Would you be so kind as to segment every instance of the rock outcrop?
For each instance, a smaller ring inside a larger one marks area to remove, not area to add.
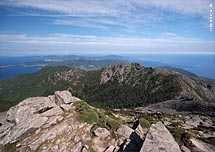
[[[80,100],[79,98],[73,97],[69,91],[58,91],[54,94],[47,97],[34,97],[25,99],[17,105],[11,108],[5,113],[0,113],[0,151],[11,151],[30,152],[34,151],[51,152],[89,152],[93,151],[100,152],[139,152],[137,151],[146,152],[158,152],[162,151],[169,152],[181,152],[179,146],[165,126],[160,122],[151,125],[150,129],[139,124],[134,125],[131,129],[126,122],[128,122],[130,118],[125,115],[126,119],[122,119],[115,114],[108,114],[111,112],[104,113],[100,113],[104,110],[95,108]],[[199,149],[202,149],[202,145],[210,149],[212,148],[196,140],[191,140],[194,145]],[[210,127],[212,122],[204,117],[200,117],[205,123],[205,127]],[[91,115],[85,120],[80,118],[81,115],[83,117],[87,114]],[[181,145],[181,149],[188,152],[189,150],[183,145]],[[86,121],[92,117],[96,121],[94,122]],[[117,120],[121,121],[126,120],[125,123],[118,123]],[[104,117],[98,124],[99,117]],[[132,118],[133,123],[138,121]],[[194,122],[191,118],[190,123]],[[201,121],[197,121],[199,125]],[[82,111],[86,109],[85,113]]]
[[[140,137],[142,137],[142,133],[139,132],[139,130],[143,130],[141,126],[139,125],[137,130],[134,130],[129,127],[125,125],[121,125],[116,131],[115,134],[118,138],[120,143],[121,142],[122,142],[120,151],[139,151],[142,145],[143,141],[144,140]]]
[[[72,94],[68,91],[56,91],[54,96],[55,98],[55,102],[57,105],[68,104],[72,103],[75,101],[81,100],[76,97],[70,95]]]
[[[153,104],[150,105],[146,107],[142,107],[136,108],[137,111],[141,113],[149,113],[153,114],[158,112],[172,114],[170,115],[175,114],[192,113],[197,115],[198,114],[200,115],[215,116],[215,110],[214,112],[215,105],[211,104],[206,104],[202,102],[196,100],[190,99],[186,99],[181,98],[183,99],[171,100],[165,101]],[[188,120],[190,119],[189,117]]]
[[[5,120],[0,126],[1,130],[0,135],[0,144],[1,146],[9,144],[18,143],[21,151],[27,150],[28,151],[33,151],[37,150],[39,146],[43,143],[48,140],[55,140],[57,136],[59,136],[68,131],[71,131],[79,127],[77,122],[75,122],[73,117],[73,113],[71,113],[65,117],[64,107],[67,107],[67,111],[68,110],[72,108],[71,104],[81,99],[73,97],[69,91],[57,91],[54,96],[44,97],[37,97],[29,98],[21,102],[17,105],[9,109],[6,115]],[[46,147],[48,152],[48,149],[59,149],[55,146],[56,147]],[[27,135],[34,133],[32,137]],[[28,145],[27,147],[23,147],[23,145]]]
[[[119,126],[114,132],[103,127],[94,128],[92,124],[81,121],[78,117],[80,111],[75,105],[81,104],[80,99],[73,97],[69,91],[57,91],[55,94],[47,97],[36,97],[28,98],[8,110],[6,114],[4,112],[0,117],[0,151],[21,151],[30,152],[34,151],[53,152],[88,152],[92,150],[99,152],[134,151],[139,151],[143,141],[143,128],[139,125],[136,130],[124,125]],[[91,131],[93,127],[95,131]],[[96,108],[92,107],[91,110]]]
[[[196,147],[193,148],[194,151],[201,152],[214,152],[215,151],[215,147],[201,141],[195,138],[192,138],[191,140],[192,144]]]
[[[197,115],[189,115],[185,117],[184,116],[185,121],[184,128],[188,129],[193,128],[195,128],[199,126],[209,127],[213,126],[213,121],[206,117]]]
[[[157,122],[157,123],[152,125],[149,130],[149,131],[146,136],[145,140],[141,149],[141,152],[159,152],[163,151],[168,152],[181,152],[181,151],[178,145],[170,133],[166,128],[161,122]]]
[[[121,83],[121,82],[125,81],[126,78],[128,74],[131,70],[132,67],[136,65],[135,63],[133,64],[131,64],[127,62],[123,63],[118,66],[115,66],[115,68],[113,71],[113,66],[109,66],[105,68],[101,74],[101,79],[100,84],[104,84],[108,82],[109,81],[113,81],[115,79]]]
[[[105,138],[109,136],[110,136],[110,132],[105,128],[104,128],[98,127],[100,128],[97,128],[94,132],[95,135],[99,137],[104,139]]]

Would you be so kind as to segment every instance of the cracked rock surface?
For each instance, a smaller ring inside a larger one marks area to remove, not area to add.
[[[84,112],[74,104],[81,102],[81,100],[75,97],[73,97],[69,91],[57,91],[55,94],[47,97],[36,97],[28,98],[11,108],[5,113],[0,113],[0,151],[9,151],[30,152],[34,151],[49,152],[116,152],[139,152],[137,151],[146,152],[157,152],[161,151],[170,152],[181,152],[179,146],[176,142],[173,137],[162,122],[158,122],[151,125],[150,129],[142,127],[139,123],[135,128],[122,123],[113,130],[113,129],[106,127],[99,126],[95,127],[95,123],[88,123],[79,119],[79,113]],[[88,107],[92,108],[86,112],[92,112],[93,109],[101,112],[101,109],[97,109],[91,106]],[[194,139],[192,142],[197,145],[202,145]],[[206,125],[211,125],[211,123],[208,119]],[[103,114],[105,118],[110,119],[112,118]],[[186,149],[186,147],[182,145],[182,149]],[[202,149],[202,146],[198,147]]]

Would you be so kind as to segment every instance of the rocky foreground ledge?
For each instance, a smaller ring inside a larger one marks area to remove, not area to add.
[[[101,109],[97,109],[88,105],[88,104],[75,97],[68,91],[57,91],[54,95],[46,97],[37,97],[29,98],[21,102],[17,105],[9,109],[6,114],[2,114],[0,117],[0,151],[21,151],[30,152],[34,151],[51,152],[115,152],[119,151],[136,152],[140,151],[143,152],[158,152],[162,151],[169,152],[189,152],[190,150],[184,146],[179,148],[179,146],[163,123],[161,122],[156,122],[148,129],[147,127],[143,127],[139,124],[133,129],[123,123],[119,123],[121,120],[105,113]],[[199,144],[197,140],[193,139],[193,142]],[[209,151],[214,150],[209,147]]]

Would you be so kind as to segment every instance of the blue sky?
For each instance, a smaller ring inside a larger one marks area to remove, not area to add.
[[[131,0],[0,0],[0,55],[42,55],[53,54],[88,54],[92,53],[105,54],[148,54],[152,53],[181,54],[210,54],[214,53],[215,47],[215,28],[214,15],[213,18],[213,32],[209,32],[209,21],[210,5],[212,2],[214,12],[215,4],[214,0]]]

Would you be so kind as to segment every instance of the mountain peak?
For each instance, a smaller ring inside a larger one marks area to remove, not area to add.
[[[202,78],[191,78],[176,72],[172,72],[164,69],[156,69],[149,67],[145,67],[140,64],[127,62],[117,65],[111,65],[101,69],[95,70],[83,70],[75,68],[61,67],[57,67],[45,68],[35,73],[27,75],[20,76],[16,78],[8,79],[0,82],[0,97],[2,101],[10,101],[6,103],[17,103],[26,98],[26,97],[37,96],[46,96],[52,94],[58,90],[70,90],[76,96],[92,104],[93,105],[107,108],[131,108],[138,107],[169,100],[176,99],[185,98],[198,100],[207,103],[214,103],[215,99],[215,81]]]
[[[108,82],[109,81],[117,80],[117,81],[121,83],[122,82],[126,79],[127,79],[129,75],[135,74],[136,71],[143,70],[144,68],[145,67],[138,63],[123,62],[125,63],[123,63],[116,65],[109,66],[103,69],[101,75],[101,79],[100,84],[104,84]]]

